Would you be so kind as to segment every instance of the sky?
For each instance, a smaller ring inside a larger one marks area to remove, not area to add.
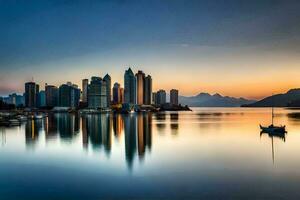
[[[153,90],[163,89],[168,90],[174,88],[179,89],[180,94],[185,96],[196,95],[201,92],[217,93],[230,96],[257,99],[276,93],[282,93],[291,88],[300,87],[300,25],[300,2],[284,0],[237,0],[187,0],[159,0],[155,1],[147,0],[97,0],[0,0],[0,95],[6,95],[13,92],[24,93],[24,82],[33,80],[43,87],[45,83],[59,85],[68,81],[72,81],[81,87],[81,80],[93,76],[103,76],[108,72],[111,76],[113,82],[123,83],[124,71],[130,66],[134,71],[141,70],[153,77]]]

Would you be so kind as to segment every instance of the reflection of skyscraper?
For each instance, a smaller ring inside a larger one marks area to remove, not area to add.
[[[42,121],[38,120],[34,121],[35,120],[29,120],[31,121],[27,121],[25,129],[25,136],[26,146],[29,147],[34,145],[38,139],[39,135],[39,131],[41,130],[42,126]]]
[[[125,154],[127,163],[129,168],[132,168],[134,157],[136,153],[136,116],[128,115],[124,115],[124,123],[125,141]]]
[[[111,141],[110,116],[105,114],[102,114],[98,115],[90,115],[86,116],[87,121],[86,125],[87,135],[89,136],[91,144],[92,144],[93,148],[100,148],[103,144],[105,149],[105,150],[108,154],[109,153],[111,149]]]
[[[37,107],[37,101],[39,90],[39,85],[34,83],[35,82],[28,82],[26,83],[25,84],[25,106],[29,108],[33,108]]]
[[[124,78],[124,97],[125,103],[136,104],[136,79],[132,70],[129,67],[129,69],[125,71]]]
[[[178,134],[178,127],[179,129],[178,120],[179,116],[178,113],[170,113],[171,124],[170,122],[171,133],[174,135]]]
[[[162,112],[163,113],[158,113],[154,116],[156,116],[157,123],[156,121],[156,126],[159,132],[164,133],[164,131],[166,127],[166,122],[165,124],[166,117],[166,113]]]
[[[45,126],[46,140],[51,138],[56,137],[58,130],[57,122],[57,118],[55,114],[53,114],[49,113],[48,117],[45,120],[46,124]]]
[[[123,129],[124,125],[123,119],[121,115],[120,114],[116,114],[114,115],[113,116],[113,127],[114,133],[117,138],[119,138]]]
[[[79,119],[78,114],[61,113],[57,115],[58,119],[58,125],[60,137],[61,138],[65,140],[69,140],[72,139],[75,134],[79,132]]]
[[[87,125],[87,120],[86,116],[83,116],[82,119],[82,139],[83,147],[86,148],[88,147],[88,140]]]
[[[138,122],[137,126],[138,134],[138,151],[140,158],[143,158],[145,153],[146,147],[148,147],[150,151],[151,150],[152,138],[152,115],[150,114],[138,114],[137,118]]]

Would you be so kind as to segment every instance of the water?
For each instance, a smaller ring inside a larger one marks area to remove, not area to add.
[[[29,121],[20,127],[6,128],[0,128],[0,199],[75,199],[124,198],[217,199],[300,199],[300,110],[275,109],[275,124],[286,124],[288,132],[285,138],[271,137],[265,134],[260,135],[259,124],[268,125],[271,120],[271,110],[263,108],[193,108],[193,112],[170,112],[155,114],[110,115],[109,114],[80,116],[75,114],[61,114],[49,115],[47,119],[38,121]]]

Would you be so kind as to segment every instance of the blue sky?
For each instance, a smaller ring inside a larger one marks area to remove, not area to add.
[[[42,85],[46,83],[58,85],[69,80],[79,84],[83,78],[88,78],[93,75],[103,76],[107,73],[111,74],[113,80],[122,83],[123,73],[127,66],[133,66],[134,70],[141,69],[153,76],[155,89],[164,88],[164,89],[179,88],[183,95],[192,95],[202,91],[217,92],[227,95],[252,97],[257,98],[274,91],[281,91],[300,85],[294,74],[300,73],[298,63],[299,59],[300,5],[297,1],[231,1],[172,0],[166,1],[128,1],[124,0],[114,1],[75,0],[71,1],[45,0],[0,0],[0,70],[0,96],[12,92],[22,92],[24,82],[33,78]],[[264,79],[261,73],[271,74],[277,77],[284,72],[295,76],[288,81],[269,79]],[[270,87],[245,93],[238,85],[255,89],[258,84],[264,84]],[[249,75],[258,77],[258,81],[253,82]],[[277,88],[272,88],[276,82]]]

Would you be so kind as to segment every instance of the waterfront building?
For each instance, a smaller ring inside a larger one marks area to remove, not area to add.
[[[140,105],[144,104],[144,86],[145,74],[141,71],[139,70],[137,74],[136,72],[136,92],[137,98],[136,96],[137,102],[137,104]]]
[[[143,100],[145,105],[151,105],[152,97],[152,79],[150,75],[149,75],[145,77],[144,82],[144,100]]]
[[[152,94],[152,104],[157,105],[157,94],[158,93],[154,92]]]
[[[170,92],[170,103],[174,105],[178,105],[178,92],[179,94],[178,90],[174,89],[171,89]]]
[[[5,97],[1,97],[3,102],[7,104],[11,104],[17,106],[21,106],[23,105],[24,107],[24,97],[23,95],[19,95],[15,93],[11,93],[13,94],[9,94],[9,96]]]
[[[25,106],[29,108],[33,108],[37,107],[37,101],[39,90],[39,85],[34,82],[29,82],[25,83]]]
[[[87,103],[87,101],[88,95],[87,97],[88,93],[87,95],[88,91],[88,83],[89,85],[88,81],[90,80],[86,79],[83,79],[82,82],[82,101],[83,103]]]
[[[45,92],[46,91],[42,90],[38,93],[38,104],[37,102],[38,105],[36,106],[41,107],[45,107],[46,105],[46,99]]]
[[[120,88],[120,103],[124,103],[124,88]]]
[[[121,93],[120,88],[121,90],[120,84],[116,82],[115,84],[114,82],[113,91],[113,102],[114,104],[118,104],[121,103],[121,96],[120,91]]]
[[[104,81],[99,77],[93,77],[92,76],[91,81],[88,87],[88,107],[94,109],[102,108],[107,108],[107,94],[106,90],[107,86],[105,81]]]
[[[160,89],[162,90],[157,91],[156,97],[157,105],[161,105],[166,103],[166,94],[165,90]]]
[[[64,84],[59,87],[59,106],[62,107],[70,107],[74,108],[79,106],[80,92],[80,90],[77,85],[73,84],[70,82],[66,83],[68,84]]]
[[[132,70],[129,67],[129,69],[125,71],[124,78],[124,99],[125,103],[134,104],[136,104],[136,79]]]
[[[62,107],[70,107],[71,105],[71,88],[70,86],[66,84],[62,84],[59,88],[59,106]]]
[[[106,102],[107,107],[110,107],[111,101],[111,78],[109,74],[106,74],[103,79],[106,83],[106,98],[107,104]]]
[[[57,87],[52,85],[47,85],[46,83],[45,90],[46,102],[46,106],[53,107],[58,106],[58,89]]]

